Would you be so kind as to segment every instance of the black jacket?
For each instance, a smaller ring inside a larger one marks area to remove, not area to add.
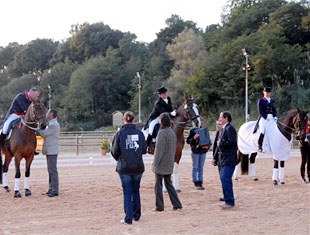
[[[161,98],[159,98],[156,102],[149,119],[152,120],[153,120],[158,117],[161,113],[169,112],[169,113],[173,111],[172,104],[170,97],[167,97],[168,101],[168,103],[167,103]]]
[[[143,173],[145,169],[144,166],[142,155],[146,153],[146,145],[143,133],[136,128],[134,124],[125,124],[115,135],[112,142],[112,146],[111,153],[114,158],[117,162],[116,171],[120,174],[126,174],[131,175]]]
[[[229,123],[224,127],[222,131],[222,135],[219,137],[220,139],[219,145],[220,163],[221,166],[235,166],[237,163],[237,133],[234,127]]]
[[[28,95],[28,94],[27,90],[26,92],[20,93],[14,98],[8,111],[5,117],[5,120],[7,120],[7,119],[12,113],[16,113],[17,115],[21,115],[25,114],[29,107],[31,103],[31,101]]]
[[[200,147],[197,148],[197,147],[199,143],[199,138],[195,139],[194,138],[194,137],[196,133],[197,128],[192,128],[190,131],[189,136],[188,136],[186,141],[189,145],[190,144],[192,152],[196,154],[200,154],[207,153],[208,149]]]

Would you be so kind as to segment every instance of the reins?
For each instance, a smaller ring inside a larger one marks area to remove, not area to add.
[[[282,129],[282,130],[288,134],[290,134],[298,128],[293,128],[289,126],[288,126],[282,122],[281,123],[278,119],[277,123],[278,123],[283,127],[285,127],[280,129]],[[299,127],[300,132],[301,130],[305,129],[305,127],[303,128],[304,127]],[[290,130],[291,130],[291,132],[286,130],[285,128],[287,128]]]
[[[36,122],[25,122],[23,118],[22,117],[21,121],[23,125],[32,130],[39,130],[38,125],[38,123]],[[38,126],[36,127],[29,126],[32,124],[36,124]]]

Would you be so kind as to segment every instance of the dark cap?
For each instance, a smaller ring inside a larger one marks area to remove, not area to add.
[[[158,89],[158,94],[166,93],[167,91],[168,90],[164,87],[162,87]]]
[[[262,91],[267,92],[272,92],[272,88],[270,87],[264,87],[264,90]]]

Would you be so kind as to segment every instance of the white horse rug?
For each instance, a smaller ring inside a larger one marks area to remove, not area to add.
[[[281,133],[277,126],[277,122],[272,120],[267,122],[265,135],[264,137],[263,144],[262,148],[264,153],[273,155],[273,159],[280,161],[285,161],[289,159],[290,154],[291,144],[289,140]],[[259,128],[257,129],[256,133],[253,134],[254,129],[257,121],[251,121],[243,124],[240,128],[238,132],[238,147],[242,154],[250,154],[258,151],[258,139],[260,135]]]

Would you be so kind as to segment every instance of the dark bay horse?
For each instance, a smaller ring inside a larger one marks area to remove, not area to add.
[[[177,109],[177,115],[171,119],[172,123],[172,127],[177,137],[177,146],[175,156],[175,164],[173,174],[173,183],[175,188],[179,193],[180,191],[179,180],[179,163],[181,158],[184,145],[185,141],[184,136],[184,130],[187,125],[189,122],[193,122],[196,128],[201,126],[201,121],[199,112],[199,108],[195,101],[192,97],[188,96],[185,99],[184,103]]]
[[[310,132],[309,134],[310,120],[308,115],[307,126],[308,124],[308,131],[305,139],[301,138],[298,140],[299,142],[300,151],[301,155],[301,159],[300,172],[302,180],[306,183],[310,183]],[[307,172],[308,182],[306,179],[306,165],[307,167]]]
[[[25,196],[30,196],[31,194],[29,187],[30,167],[34,157],[34,153],[36,146],[36,137],[35,130],[39,129],[45,129],[46,125],[46,109],[44,105],[38,101],[30,104],[30,105],[25,115],[21,120],[20,123],[15,126],[12,132],[10,139],[6,141],[2,149],[3,153],[5,156],[5,162],[2,168],[1,166],[0,174],[3,168],[2,183],[4,188],[8,193],[10,190],[8,184],[7,174],[9,167],[9,165],[13,157],[15,158],[15,178],[14,197],[16,198],[21,197],[19,186],[21,174],[20,169],[20,163],[23,158],[25,159],[25,180],[24,182]],[[1,165],[2,167],[2,156],[1,158]]]
[[[291,110],[289,111],[281,117],[279,119],[277,122],[277,126],[282,135],[289,141],[291,141],[293,130],[295,133],[296,139],[304,139],[306,136],[306,126],[307,118],[306,113],[308,113],[298,109],[296,110]],[[274,157],[273,185],[277,185],[278,173],[280,180],[281,184],[285,184],[284,177],[284,165],[285,160],[282,160]],[[248,164],[246,163],[249,159],[247,154],[242,153],[239,147],[239,155],[241,163],[241,172],[244,173],[248,171]],[[253,154],[257,154],[257,147],[256,145],[254,150],[253,148]],[[248,123],[244,123],[240,128],[240,130],[244,124],[245,125]],[[280,162],[280,172],[279,169],[279,160]]]

